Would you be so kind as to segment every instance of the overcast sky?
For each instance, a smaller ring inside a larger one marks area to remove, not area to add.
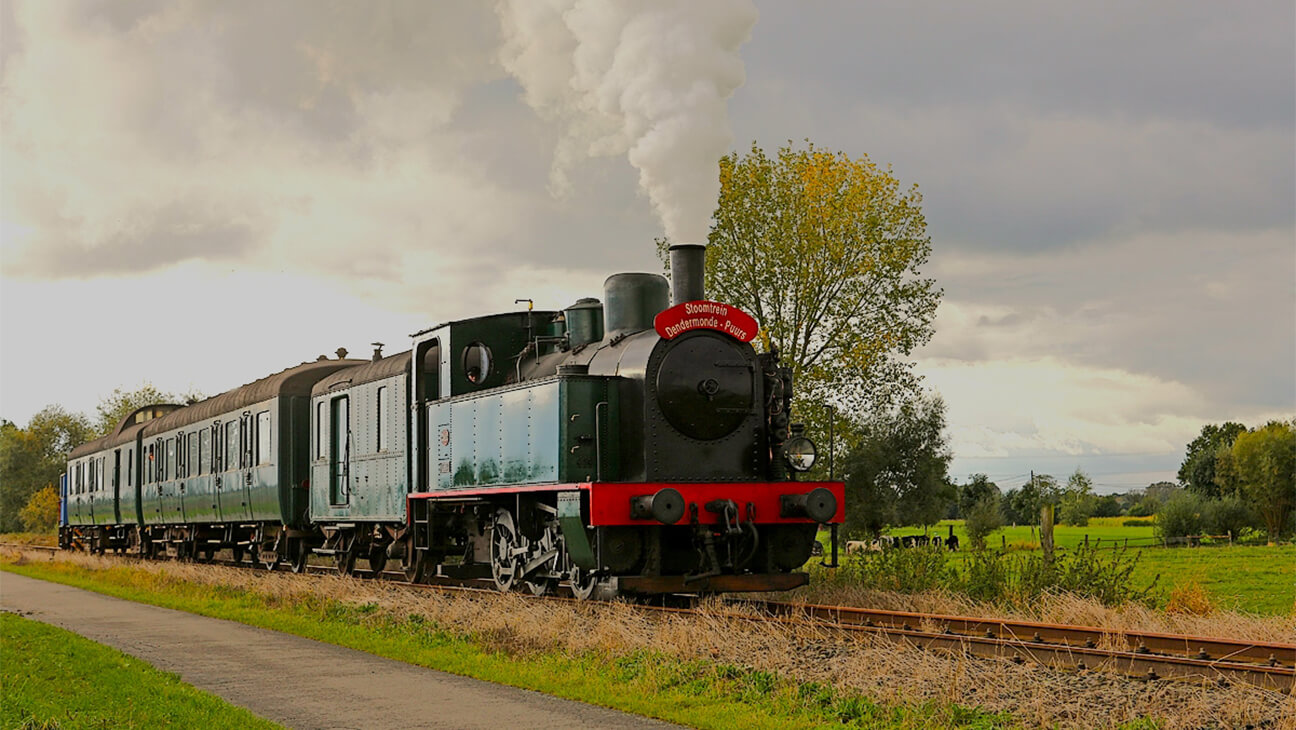
[[[1251,425],[1296,415],[1296,16],[1291,0],[1050,3],[666,2],[628,3],[225,2],[0,0],[0,416],[21,424],[51,402],[88,413],[114,386],[219,392],[342,346],[363,357],[375,339],[399,352],[409,333],[438,321],[510,309],[517,297],[554,309],[591,294],[616,270],[657,270],[652,238],[700,239],[715,199],[715,158],[726,150],[809,139],[822,148],[869,156],[922,189],[934,254],[927,270],[945,290],[932,343],[917,354],[919,372],[947,400],[957,479],[979,470],[1011,488],[1033,469],[1063,476],[1082,466],[1106,492],[1173,477],[1186,445],[1204,423],[1234,419]]]

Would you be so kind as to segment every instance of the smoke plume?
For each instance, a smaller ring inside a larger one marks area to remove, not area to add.
[[[725,104],[745,78],[739,47],[748,40],[758,14],[749,0],[634,0],[620,4],[582,0],[504,0],[497,6],[504,35],[501,63],[522,85],[526,102],[542,116],[563,126],[563,135],[554,153],[550,177],[551,192],[562,195],[568,187],[567,171],[586,157],[624,155],[638,171],[640,187],[648,196],[669,238],[686,241],[704,241],[718,193],[717,161],[733,143]]]

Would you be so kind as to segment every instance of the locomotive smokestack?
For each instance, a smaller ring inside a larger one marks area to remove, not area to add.
[[[672,306],[685,302],[705,299],[704,286],[705,256],[706,246],[699,244],[677,244],[669,248],[672,289]]]

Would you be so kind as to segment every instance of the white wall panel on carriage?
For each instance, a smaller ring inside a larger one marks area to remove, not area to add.
[[[315,522],[353,521],[404,522],[408,490],[408,429],[405,414],[408,408],[408,377],[404,374],[347,387],[336,388],[325,394],[313,396],[311,414],[310,516]],[[346,398],[346,433],[339,439],[332,420],[338,411],[334,404],[341,398]],[[338,470],[345,470],[345,489],[335,489]],[[344,453],[337,453],[340,443]]]

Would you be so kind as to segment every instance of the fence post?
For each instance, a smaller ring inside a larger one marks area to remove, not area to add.
[[[1089,538],[1088,534],[1085,534],[1084,539],[1084,544],[1086,548],[1086,550],[1089,546]]]
[[[1128,543],[1129,539],[1130,538],[1126,537],[1124,539],[1124,546],[1127,550],[1128,547]]]
[[[1004,535],[1001,535],[1001,549],[1005,551],[1006,551],[1006,534],[1002,534]]]
[[[1231,530],[1231,529],[1227,531],[1229,545],[1232,546],[1233,544],[1233,534]]]
[[[1053,561],[1054,543],[1054,536],[1053,532],[1054,522],[1054,506],[1051,504],[1046,504],[1041,506],[1040,544],[1044,554],[1044,562],[1051,565]]]

